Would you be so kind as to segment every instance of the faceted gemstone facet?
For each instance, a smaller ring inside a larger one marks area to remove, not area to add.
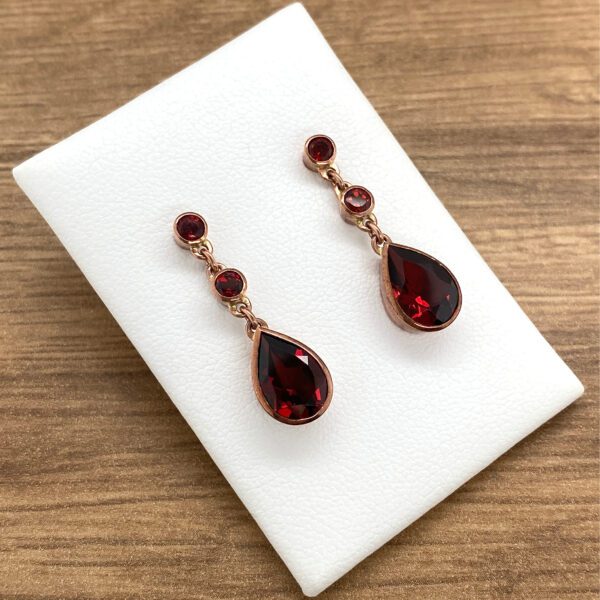
[[[351,186],[344,194],[343,200],[345,208],[349,211],[358,215],[367,212],[372,208],[373,198],[370,192],[364,188],[359,186]]]
[[[327,136],[314,136],[309,142],[307,146],[307,151],[312,160],[316,162],[324,162],[330,160],[334,153],[334,146],[332,141]]]
[[[298,424],[316,418],[321,410],[325,408],[330,392],[326,369],[313,353],[298,341],[283,337],[274,332],[262,330],[260,334],[259,344],[257,352],[256,379],[264,398],[274,413],[275,418]]]
[[[206,231],[206,223],[199,215],[188,213],[180,216],[177,221],[176,226],[177,232],[181,238],[189,242],[194,242],[202,239]]]
[[[416,250],[395,244],[390,244],[387,249],[389,278],[394,300],[403,312],[416,323],[426,328],[440,328],[453,319],[458,311],[460,302],[460,294],[458,285],[454,277],[448,269],[436,260]]]
[[[231,269],[226,269],[228,270],[221,271],[214,280],[215,289],[220,296],[226,299],[234,298],[240,295],[244,289],[244,281],[242,276],[238,271]]]

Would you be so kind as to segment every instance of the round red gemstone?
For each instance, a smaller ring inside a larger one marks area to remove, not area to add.
[[[316,418],[322,411],[328,399],[329,387],[327,375],[320,362],[312,352],[298,342],[289,340],[270,332],[262,331],[260,338],[257,369],[258,381],[262,394],[274,413],[275,418],[281,418],[289,422],[299,423]]]
[[[388,269],[390,281],[394,298],[401,310],[412,320],[425,327],[439,328],[454,318],[459,308],[460,296],[458,285],[454,277],[446,267],[434,259],[418,251],[400,245],[390,244],[388,248]]]
[[[229,299],[239,296],[244,291],[244,281],[242,276],[237,270],[228,269],[219,273],[215,279],[214,283],[216,291],[221,297]]]
[[[373,203],[373,198],[370,192],[364,188],[359,186],[351,186],[345,193],[343,199],[344,205],[347,210],[355,214],[361,214],[371,210]]]
[[[324,162],[328,161],[333,157],[335,149],[333,142],[331,139],[325,136],[315,136],[308,141],[307,150],[308,154],[314,162]]]
[[[184,240],[191,242],[200,241],[206,233],[206,224],[203,218],[196,214],[190,213],[186,213],[179,217],[176,224],[176,229],[179,236]]]

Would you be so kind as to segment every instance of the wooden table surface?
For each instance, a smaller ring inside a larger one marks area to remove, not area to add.
[[[131,0],[0,0],[0,599],[277,599],[302,597],[294,580],[64,249],[12,180],[10,168],[108,112],[247,29],[283,4],[277,1]],[[345,576],[320,597],[328,599],[598,598],[598,524],[598,6],[594,0],[332,1],[307,1],[307,7],[340,58],[475,245],[542,332],[587,386],[586,395]]]

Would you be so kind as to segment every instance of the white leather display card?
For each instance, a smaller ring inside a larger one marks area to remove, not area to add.
[[[535,328],[458,227],[330,49],[304,8],[296,3],[111,114],[15,168],[15,179],[45,218],[126,333],[308,596],[316,595],[582,393],[582,385]],[[212,294],[202,265],[172,241],[172,220],[186,209],[204,214],[218,260],[245,272],[255,312],[277,330],[299,339],[317,351],[331,369],[335,392],[328,413],[311,424],[291,428],[266,415],[253,394],[250,370],[250,346],[241,321],[230,316]],[[416,247],[439,258],[454,272],[462,287],[464,308],[452,326],[438,333],[408,333],[391,324],[380,299],[378,261],[365,234],[341,221],[331,188],[301,163],[304,139],[320,131],[338,142],[338,164],[347,180],[367,186],[376,197],[378,222],[394,241]]]

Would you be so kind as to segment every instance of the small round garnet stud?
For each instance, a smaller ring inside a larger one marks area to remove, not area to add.
[[[307,167],[316,171],[321,168],[327,167],[335,161],[336,153],[336,149],[335,144],[332,139],[324,135],[320,134],[310,137],[305,143],[304,162]]]

